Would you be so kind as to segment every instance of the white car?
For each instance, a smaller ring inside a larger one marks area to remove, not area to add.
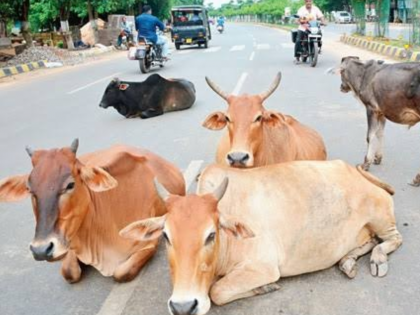
[[[345,23],[351,23],[352,21],[352,17],[350,13],[345,11],[339,11],[335,13],[335,23],[340,23],[338,24]]]

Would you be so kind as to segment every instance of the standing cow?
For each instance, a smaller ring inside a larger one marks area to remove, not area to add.
[[[113,107],[122,115],[127,118],[138,117],[144,118],[149,118],[161,115],[166,112],[188,109],[194,104],[196,98],[195,93],[195,88],[192,82],[182,79],[166,79],[157,74],[153,74],[142,82],[135,82],[121,81],[118,79],[113,79],[107,87],[100,103],[100,107],[104,108]]]
[[[145,263],[153,256],[157,248],[157,241],[140,242],[123,239],[118,235],[119,230],[134,220],[149,218],[166,213],[165,205],[156,193],[153,180],[156,176],[174,194],[185,194],[185,186],[183,177],[176,167],[151,152],[127,146],[116,146],[75,158],[79,141],[75,140],[71,146],[59,149],[31,151],[27,150],[32,159],[33,169],[29,175],[10,177],[0,182],[0,201],[16,201],[30,196],[36,220],[35,236],[30,246],[35,260],[50,261],[62,260],[61,274],[70,283],[79,281],[81,277],[80,263],[94,266],[103,276],[113,276],[116,281],[129,281],[137,275]]]
[[[216,156],[216,163],[225,164],[235,167],[253,167],[298,160],[325,160],[327,155],[324,143],[320,135],[314,130],[300,123],[294,117],[265,109],[263,103],[277,88],[282,77],[279,72],[270,88],[266,92],[256,95],[230,95],[220,89],[210,79],[206,78],[208,85],[228,103],[228,109],[226,113],[218,112],[209,115],[203,122],[203,126],[211,130],[219,130],[228,127],[228,132],[224,135],[219,144]]]
[[[366,108],[367,112],[368,130],[367,135],[368,149],[363,166],[365,170],[368,170],[371,164],[380,164],[383,156],[383,136],[386,119],[399,124],[404,124],[411,127],[420,121],[420,63],[410,62],[391,64],[385,64],[381,61],[370,60],[366,62],[360,61],[358,57],[346,57],[342,59],[340,70],[342,83],[341,86],[341,91],[345,93],[352,91],[357,99],[361,101]],[[415,178],[411,184],[414,186],[420,186],[420,172]]]
[[[372,276],[384,277],[388,270],[387,256],[401,245],[403,239],[396,228],[391,187],[361,169],[354,168],[341,161],[297,161],[243,170],[217,165],[210,166],[202,174],[198,187],[198,195],[176,196],[164,191],[163,186],[158,190],[166,201],[168,211],[166,215],[133,223],[121,231],[122,236],[143,241],[153,240],[161,235],[165,238],[173,285],[173,292],[168,304],[172,315],[201,315],[207,313],[211,304],[210,299],[219,306],[239,299],[269,292],[280,288],[276,282],[280,278],[322,270],[339,263],[339,268],[350,278],[355,277],[357,269],[357,258],[372,251],[370,262]],[[376,237],[382,240],[379,244]]]

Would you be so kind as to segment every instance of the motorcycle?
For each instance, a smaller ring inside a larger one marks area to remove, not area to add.
[[[148,73],[152,66],[159,66],[160,68],[164,67],[164,63],[166,62],[162,56],[162,48],[160,45],[156,45],[143,37],[139,37],[139,42],[138,47],[136,51],[136,59],[139,60],[140,69],[142,73]]]
[[[302,47],[301,53],[302,61],[306,63],[308,58],[310,59],[311,66],[314,67],[316,66],[318,60],[318,56],[321,50],[322,41],[321,22],[314,20],[308,22],[307,31],[301,39],[301,49]],[[292,42],[296,43],[298,30],[292,30]]]
[[[127,50],[131,47],[135,46],[133,36],[132,34],[127,32],[124,30],[122,30],[119,36],[121,37],[121,42],[119,46],[117,46],[117,49],[122,49]]]
[[[222,34],[224,30],[224,26],[220,24],[217,26],[218,33],[219,32],[221,34]]]

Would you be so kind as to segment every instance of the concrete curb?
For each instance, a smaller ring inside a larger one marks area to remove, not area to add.
[[[24,64],[16,65],[18,66],[13,66],[2,68],[0,68],[0,78],[17,74],[29,72],[35,70],[39,68],[45,68],[46,66],[46,60],[42,60],[44,61],[33,62]]]
[[[340,37],[340,41],[353,46],[358,47],[362,49],[369,50],[374,52],[394,59],[410,61],[415,62],[420,62],[420,52],[416,52],[410,51],[405,49],[392,46],[369,40],[363,39],[358,37],[346,35],[345,34]]]
[[[14,75],[29,72],[41,68],[46,68],[48,61],[43,59],[42,61],[34,62],[12,66],[8,67],[0,68],[0,79],[5,77]],[[79,51],[73,51],[69,53],[83,58],[95,56],[114,51],[117,49],[113,46],[104,46],[102,47],[95,47],[91,49],[87,50]]]

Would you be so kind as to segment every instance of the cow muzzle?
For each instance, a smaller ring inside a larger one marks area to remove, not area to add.
[[[102,102],[98,105],[102,108],[106,108],[104,109],[108,108],[108,105],[106,103]]]
[[[206,314],[209,310],[211,305],[209,297],[205,298],[207,299],[193,298],[179,300],[172,297],[168,302],[168,307],[171,315],[201,315]]]
[[[67,253],[67,249],[63,246],[61,244],[56,238],[51,238],[47,240],[37,241],[33,241],[30,245],[30,249],[32,253],[35,260],[40,261],[53,261],[61,259]]]
[[[246,152],[231,152],[227,154],[227,161],[230,166],[235,167],[252,167],[252,160],[250,154]]]

